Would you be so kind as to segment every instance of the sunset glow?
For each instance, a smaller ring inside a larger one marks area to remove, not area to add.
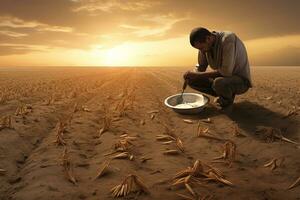
[[[299,1],[291,1],[287,3],[278,0],[261,2],[257,0],[240,4],[232,0],[221,6],[222,2],[192,1],[187,2],[166,0],[162,1],[131,0],[126,2],[118,0],[105,1],[99,0],[28,0],[20,1],[2,0],[0,8],[0,66],[128,66],[187,66],[194,65],[196,61],[197,51],[190,46],[188,37],[192,27],[203,26],[211,30],[227,30],[235,32],[244,42],[248,50],[251,65],[300,65],[299,51],[300,47],[299,41],[300,35],[298,23],[299,13],[295,8],[299,8]],[[269,5],[272,1],[272,11]]]

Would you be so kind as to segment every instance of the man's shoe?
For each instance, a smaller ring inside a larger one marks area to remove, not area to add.
[[[224,97],[218,97],[214,99],[214,103],[218,104],[220,107],[224,108],[233,104],[233,101],[228,100],[223,98]]]

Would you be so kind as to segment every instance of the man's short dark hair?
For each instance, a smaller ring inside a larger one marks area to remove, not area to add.
[[[198,28],[195,28],[191,31],[190,36],[190,43],[193,47],[194,45],[197,41],[201,43],[201,42],[205,42],[207,36],[211,35],[211,32],[205,28],[201,27],[196,27]]]

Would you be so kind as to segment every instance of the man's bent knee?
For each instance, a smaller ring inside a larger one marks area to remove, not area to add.
[[[224,77],[219,77],[215,79],[214,80],[212,86],[213,90],[218,94],[222,93],[223,89],[224,90],[226,86],[226,82]]]

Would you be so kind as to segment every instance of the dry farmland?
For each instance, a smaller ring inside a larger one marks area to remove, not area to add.
[[[0,68],[0,199],[6,200],[79,199],[181,199],[300,199],[300,67],[258,67],[252,68],[254,87],[244,95],[237,96],[232,114],[221,111],[211,102],[200,115],[189,116],[179,115],[164,106],[163,102],[166,97],[179,92],[182,84],[182,74],[189,68],[48,68]]]

